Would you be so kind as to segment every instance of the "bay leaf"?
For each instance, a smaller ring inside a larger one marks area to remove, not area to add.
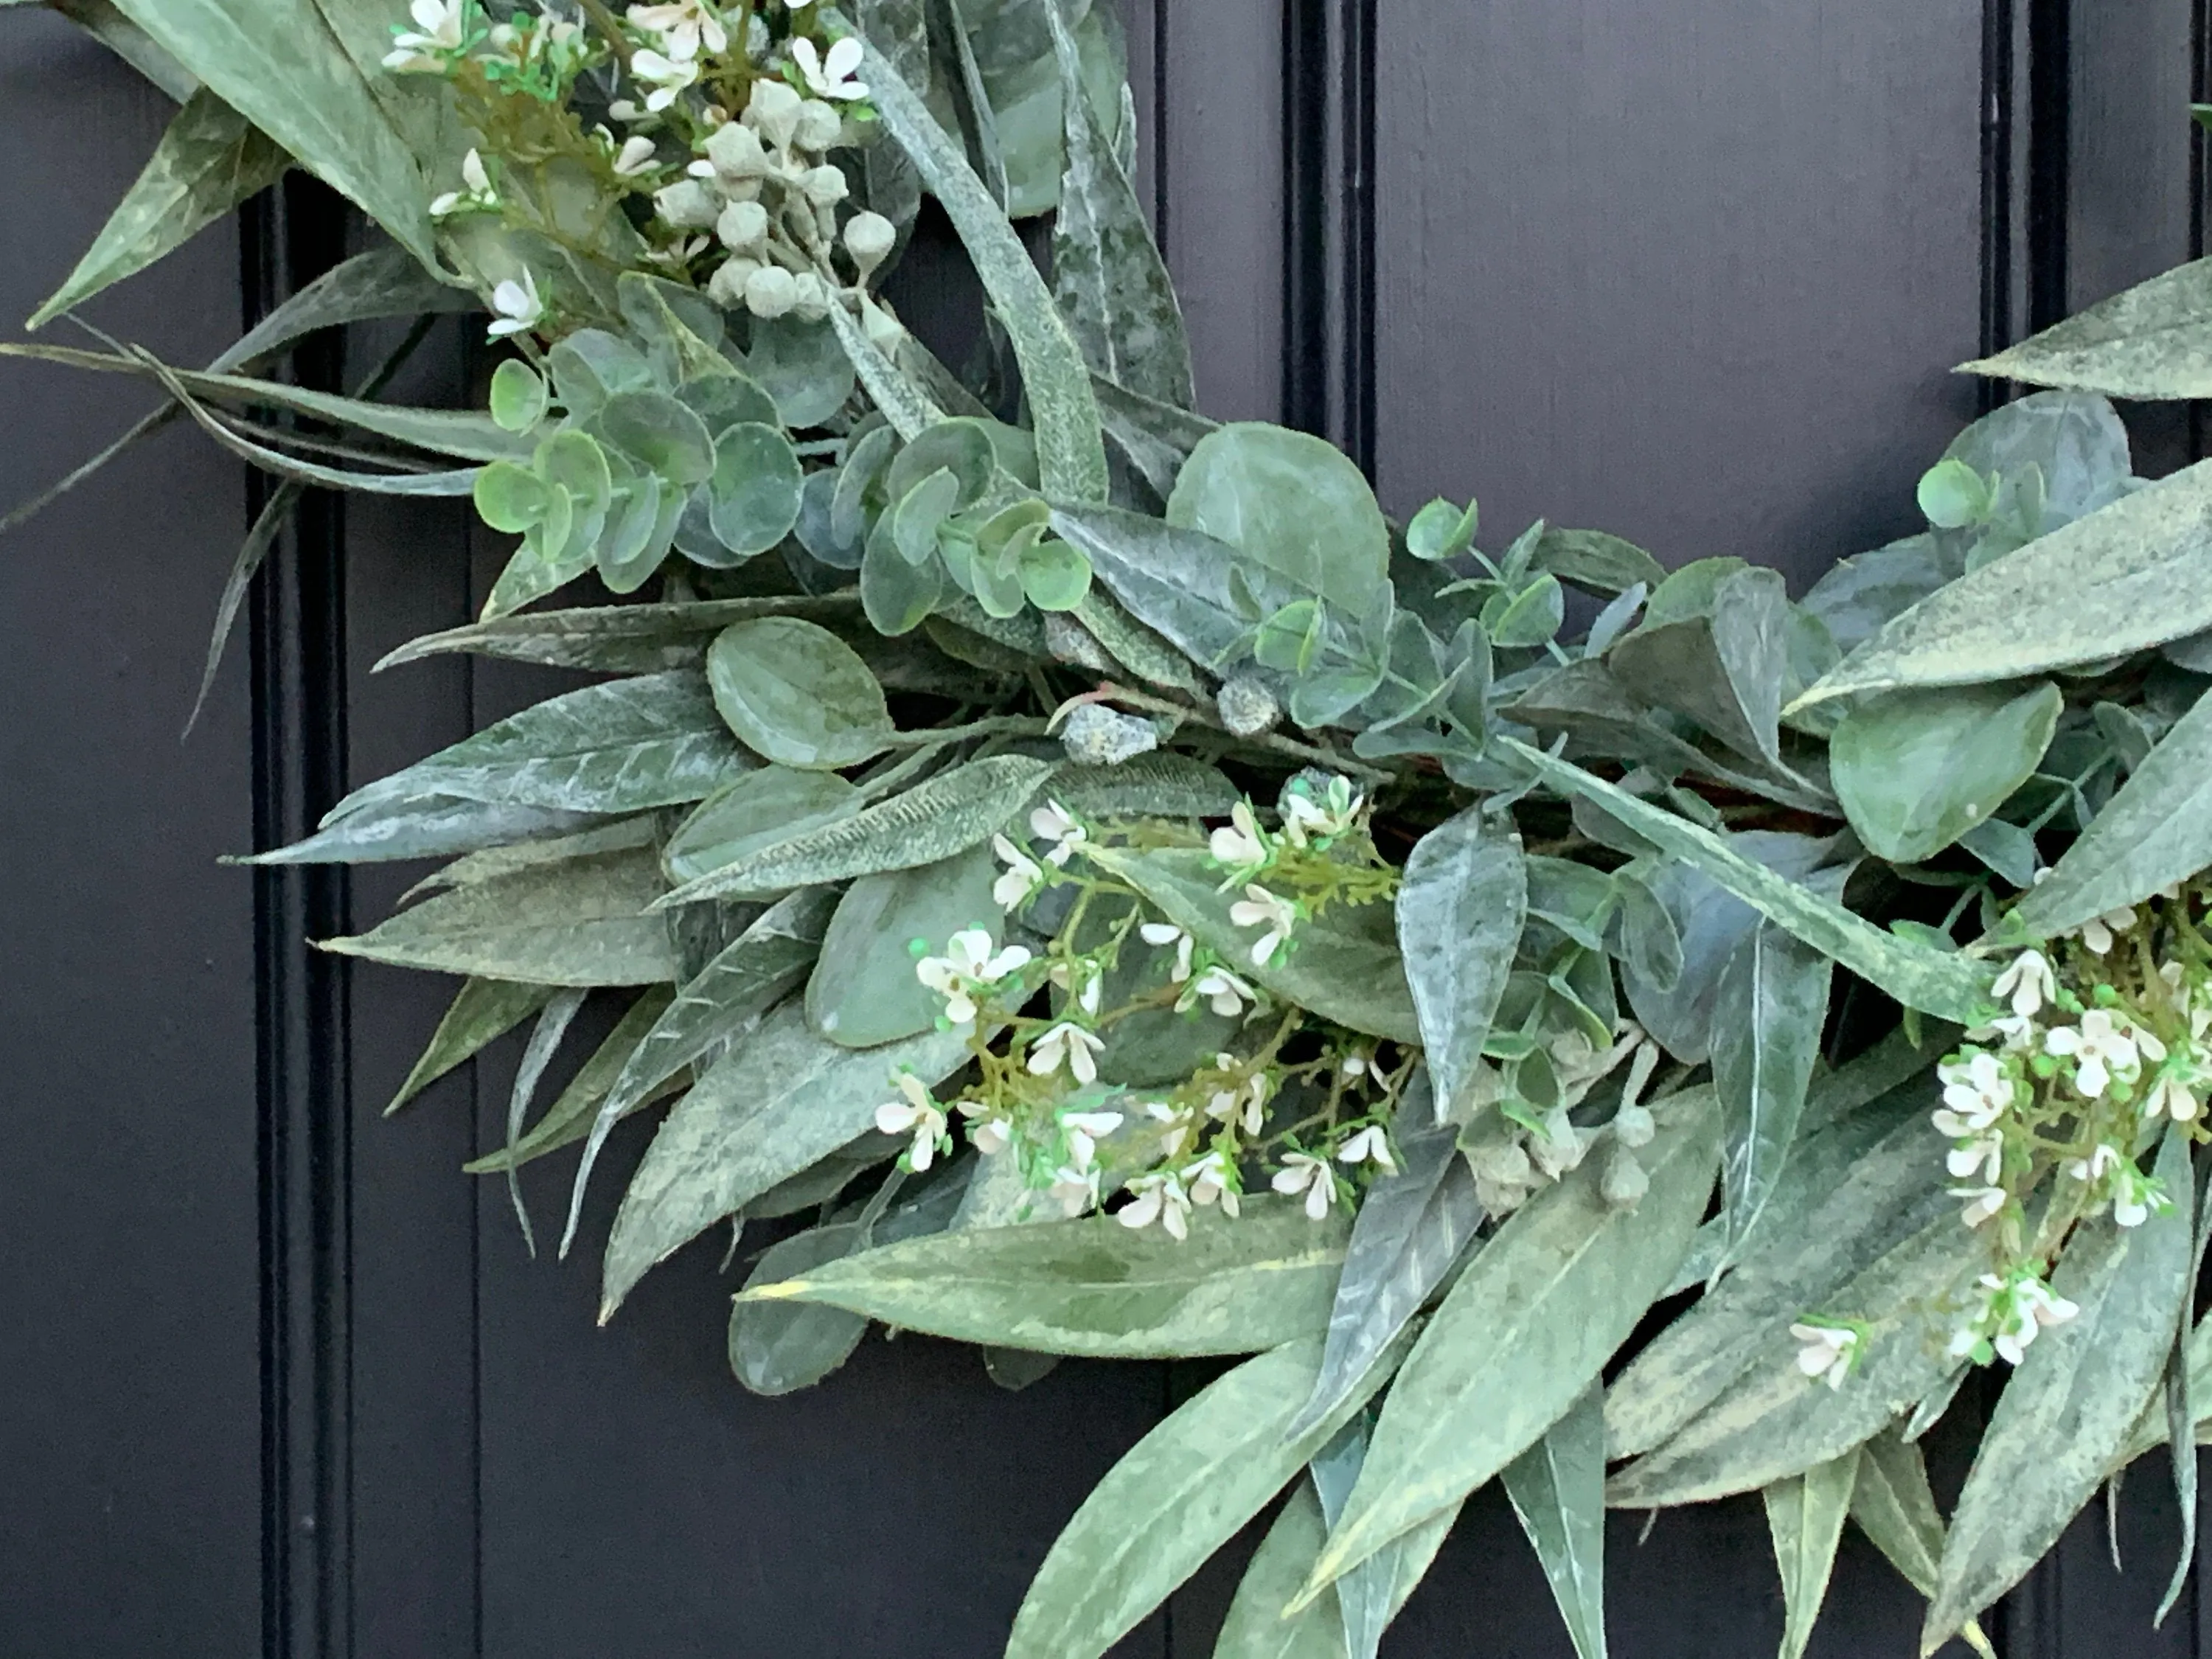
[[[1521,938],[1528,901],[1527,869],[1518,837],[1498,827],[1486,831],[1480,808],[1471,808],[1425,835],[1407,860],[1394,911],[1404,972],[1416,1010],[1429,1076],[1442,1115],[1455,1115],[1466,1103]]]
[[[1897,865],[1923,862],[1992,817],[1998,807],[2035,773],[2053,737],[2064,700],[2057,684],[2045,681],[2026,689],[2007,684],[1894,692],[1856,702],[1832,734],[1829,751],[1832,787],[1856,834],[1876,856]]]
[[[839,900],[805,992],[808,1017],[817,1033],[847,1048],[866,1048],[929,1031],[944,1012],[944,998],[921,983],[914,971],[919,954],[943,955],[952,933],[973,928],[988,933],[994,948],[1005,939],[1006,917],[992,896],[1000,866],[987,843],[927,866],[860,877]]]
[[[1221,427],[1200,441],[1179,474],[1165,514],[1169,525],[1200,532],[1240,550],[1249,559],[1353,619],[1369,617],[1389,593],[1389,530],[1365,477],[1343,453],[1320,438],[1261,422],[1237,422]]]
[[[2212,260],[2199,259],[2130,288],[1991,357],[1962,365],[1964,372],[2048,386],[2072,388],[2133,400],[2189,400],[2212,396]]]
[[[1764,920],[1735,951],[1718,987],[1711,1046],[1712,1074],[1723,1124],[1723,1181],[1724,1225],[1732,1247],[1740,1247],[1765,1206],[1795,1145],[1826,1029],[1833,969],[1828,957]]]
[[[544,1007],[555,994],[551,987],[472,977],[465,981],[438,1025],[430,1041],[386,1109],[386,1115],[395,1113],[435,1082]]]
[[[708,675],[714,703],[731,728],[747,746],[772,762],[805,769],[839,770],[879,754],[894,731],[881,689],[862,659],[844,641],[820,625],[796,617],[763,617],[733,623],[717,636],[708,653]]]
[[[1579,1659],[1605,1659],[1607,1646],[1604,1589],[1605,1479],[1606,1457],[1602,1386],[1594,1383],[1543,1436],[1503,1471],[1503,1484],[1516,1515],[1539,1559]]]
[[[1765,1488],[1763,1496],[1784,1597],[1784,1630],[1779,1659],[1802,1659],[1820,1612],[1858,1475],[1861,1455],[1856,1449]]]

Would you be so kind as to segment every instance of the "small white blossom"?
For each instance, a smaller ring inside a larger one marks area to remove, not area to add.
[[[1073,1218],[1097,1206],[1101,1198],[1101,1173],[1096,1167],[1085,1170],[1064,1167],[1056,1171],[1048,1190],[1048,1195],[1060,1205],[1065,1215]]]
[[[2151,1120],[2165,1115],[2177,1122],[2192,1122],[2203,1111],[2203,1100],[2190,1081],[2185,1081],[2177,1067],[2168,1066],[2155,1076],[2142,1107],[2143,1115]]]
[[[1983,1135],[1960,1140],[1947,1156],[1947,1170],[1954,1180],[1975,1177],[1984,1183],[1995,1183],[2002,1170],[2003,1140],[2001,1134],[1992,1131]]]
[[[906,1159],[909,1170],[918,1174],[930,1168],[947,1126],[947,1117],[921,1083],[911,1073],[902,1072],[894,1080],[905,1098],[878,1106],[874,1118],[878,1130],[887,1135],[912,1134],[912,1140]]]
[[[1197,1128],[1194,1115],[1188,1109],[1178,1109],[1165,1103],[1153,1102],[1146,1104],[1146,1112],[1162,1126],[1159,1133],[1160,1157],[1170,1159],[1181,1157],[1194,1142]]]
[[[1995,1349],[2008,1363],[2017,1365],[2040,1329],[2070,1321],[2080,1312],[2077,1304],[2057,1296],[2034,1274],[2022,1272],[2003,1280],[1993,1274],[1982,1275],[1978,1283],[1984,1293],[1984,1310],[1978,1322],[1953,1345],[1956,1352],[1962,1340],[1970,1349],[1982,1333],[1993,1337]]]
[[[1012,1123],[981,1101],[962,1100],[955,1108],[967,1121],[966,1133],[969,1143],[984,1156],[994,1156],[1012,1144],[1013,1131]]]
[[[1116,1212],[1116,1218],[1126,1227],[1138,1231],[1158,1221],[1165,1231],[1178,1242],[1187,1238],[1193,1200],[1176,1174],[1167,1171],[1160,1171],[1135,1179],[1127,1185],[1133,1200]]]
[[[443,70],[442,56],[458,51],[462,44],[469,0],[412,0],[409,13],[416,27],[413,31],[393,29],[392,48],[382,61],[384,68],[397,72],[434,72]]]
[[[1996,1017],[1986,1024],[1968,1032],[1969,1037],[1977,1042],[1997,1042],[2002,1054],[2024,1054],[2033,1051],[2040,1030],[2035,1021],[2028,1018],[2008,1014]]]
[[[1212,830],[1209,837],[1209,854],[1216,863],[1237,872],[1255,871],[1266,865],[1272,853],[1266,832],[1259,826],[1250,805],[1241,801],[1232,809],[1231,825]]]
[[[491,303],[499,318],[487,329],[489,337],[499,338],[522,333],[536,327],[544,319],[545,308],[534,280],[534,275],[526,269],[520,283],[509,280],[496,284]]]
[[[1224,1153],[1218,1151],[1211,1152],[1179,1172],[1194,1204],[1202,1206],[1218,1203],[1226,1215],[1236,1219],[1241,1212],[1241,1198],[1236,1186],[1235,1171]]]
[[[1281,800],[1285,836],[1295,846],[1304,849],[1312,842],[1330,839],[1346,833],[1355,821],[1363,799],[1352,791],[1348,781],[1340,777],[1330,781],[1326,801],[1318,801],[1301,789],[1286,791]]]
[[[1371,1164],[1386,1175],[1396,1174],[1397,1167],[1385,1131],[1380,1125],[1375,1125],[1358,1131],[1343,1143],[1337,1153],[1339,1161],[1348,1165],[1357,1165],[1363,1163]]]
[[[445,192],[434,198],[428,208],[432,218],[446,218],[466,208],[477,210],[491,210],[499,205],[496,192],[479,151],[473,147],[466,152],[460,167],[464,188],[458,191]]]
[[[2132,930],[2136,924],[2137,918],[2132,908],[2124,907],[2107,913],[2084,924],[2077,932],[2085,946],[2094,954],[2102,957],[2110,951],[2114,942],[2115,935]]]
[[[1065,992],[1070,992],[1083,1013],[1096,1017],[1103,1001],[1103,975],[1097,965],[1088,961],[1079,960],[1073,963],[1054,963],[1048,972],[1049,981]]]
[[[656,165],[657,149],[653,140],[642,135],[634,135],[625,141],[612,161],[612,169],[618,177],[636,178],[653,170]]]
[[[1214,1014],[1226,1018],[1238,1016],[1256,999],[1253,987],[1218,965],[1208,968],[1194,981],[1176,1006],[1181,1008],[1204,999]]]
[[[1097,1079],[1096,1055],[1103,1050],[1104,1043],[1096,1034],[1065,1020],[1048,1030],[1037,1041],[1030,1053],[1026,1068],[1034,1075],[1045,1076],[1056,1073],[1064,1064],[1079,1084],[1088,1085]]]
[[[946,1018],[955,1025],[968,1024],[977,1017],[977,995],[989,991],[1030,963],[1032,954],[1025,948],[1014,945],[995,951],[990,934],[982,929],[969,929],[953,934],[944,957],[924,957],[915,963],[916,977],[924,986],[947,999]]]
[[[676,42],[665,52],[641,48],[630,58],[630,71],[636,79],[653,88],[644,100],[647,110],[657,112],[669,109],[680,93],[697,82],[701,69],[695,55],[686,55],[678,50]]]
[[[1268,967],[1287,941],[1299,916],[1293,902],[1256,884],[1249,884],[1245,888],[1246,898],[1231,903],[1229,915],[1233,924],[1240,927],[1260,927],[1265,931],[1251,949],[1250,960],[1255,967]]]
[[[1950,1195],[1967,1200],[1962,1213],[1963,1223],[1971,1228],[1978,1228],[2000,1212],[2008,1201],[2008,1194],[2003,1188],[1996,1186],[1950,1188]]]
[[[2011,1077],[1996,1056],[1981,1050],[1968,1050],[1963,1060],[1939,1065],[1937,1076],[1943,1085],[1944,1108],[1932,1115],[1936,1129],[1957,1139],[1986,1132],[2014,1103],[2016,1089]]]
[[[1335,1177],[1325,1159],[1297,1152],[1290,1152],[1284,1155],[1284,1167],[1273,1176],[1271,1185],[1275,1192],[1290,1197],[1304,1194],[1304,1208],[1310,1218],[1317,1222],[1326,1218],[1336,1200]]]
[[[1124,1121],[1123,1114],[1112,1111],[1071,1111],[1060,1113],[1059,1121],[1067,1141],[1069,1166],[1079,1171],[1091,1170],[1095,1159],[1097,1142],[1118,1131]]]
[[[701,0],[677,0],[672,3],[629,6],[627,15],[629,23],[659,38],[671,55],[696,59],[702,48],[717,55],[728,50],[727,31],[709,4]]]
[[[811,91],[819,98],[846,102],[867,97],[868,86],[852,78],[864,55],[860,40],[849,35],[833,43],[825,56],[818,53],[812,41],[802,37],[790,42],[793,58]]]
[[[1996,979],[1991,989],[1996,997],[2008,1000],[2015,1017],[2029,1019],[2041,1012],[2045,1005],[2056,997],[2057,983],[2052,964],[2040,951],[2031,950],[2021,953]]]
[[[1057,867],[1064,867],[1075,852],[1084,846],[1088,834],[1081,823],[1056,800],[1032,811],[1030,822],[1034,836],[1053,843],[1043,854],[1044,860]]]
[[[1810,1380],[1824,1380],[1831,1389],[1840,1389],[1856,1360],[1863,1339],[1861,1332],[1855,1328],[1808,1322],[1791,1324],[1789,1334],[1802,1345],[1796,1358],[1797,1369]]]
[[[1247,1135],[1259,1135],[1264,1124],[1264,1109],[1271,1089],[1268,1076],[1263,1072],[1254,1074],[1236,1084],[1216,1090],[1210,1097],[1206,1109],[1208,1115],[1218,1121],[1236,1124]],[[1224,1054],[1217,1055],[1217,1068],[1233,1072],[1237,1063],[1232,1056]]]
[[[1047,877],[1041,866],[1002,834],[994,836],[993,846],[997,855],[1007,866],[993,884],[993,898],[1001,909],[1011,911],[1028,901],[1046,882]]]
[[[1171,982],[1181,983],[1190,979],[1194,942],[1189,934],[1172,924],[1161,922],[1147,922],[1140,925],[1139,932],[1143,941],[1158,948],[1175,947],[1176,957],[1170,976]]]
[[[2130,1032],[2104,1009],[2092,1009],[2082,1015],[2078,1027],[2058,1026],[2046,1034],[2044,1045],[2047,1053],[2075,1060],[2075,1085],[2087,1099],[2103,1096],[2115,1073],[2133,1073],[2139,1066],[2138,1048]]]

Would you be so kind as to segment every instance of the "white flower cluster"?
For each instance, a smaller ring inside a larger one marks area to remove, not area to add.
[[[2002,1274],[1989,1273],[1978,1277],[1974,1309],[1953,1338],[1949,1351],[1954,1358],[1972,1358],[1985,1364],[1991,1351],[2009,1364],[2018,1365],[2026,1350],[2042,1329],[2070,1321],[2080,1312],[2077,1304],[2057,1294],[2033,1267],[2021,1265]]]

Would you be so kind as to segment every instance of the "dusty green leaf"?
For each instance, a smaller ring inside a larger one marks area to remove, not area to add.
[[[771,893],[936,863],[986,842],[1025,805],[1054,770],[1054,762],[1004,754],[957,767],[877,805],[769,842],[691,881],[668,897],[671,904],[691,903],[703,898]]]
[[[974,927],[988,933],[995,945],[1003,941],[1005,915],[992,896],[999,866],[988,845],[981,844],[946,860],[914,869],[866,875],[854,881],[838,904],[805,990],[806,1013],[817,1033],[848,1048],[865,1048],[921,1034],[933,1028],[944,1011],[944,999],[918,980],[914,968],[921,948],[941,956],[952,933]]]
[[[506,617],[422,636],[391,652],[375,665],[377,672],[439,655],[464,653],[548,665],[617,673],[643,673],[697,666],[703,661],[711,641],[736,622],[787,614],[813,619],[842,619],[855,614],[858,600],[848,596],[751,599],[592,607]]]
[[[1997,378],[2142,400],[2185,400],[2212,397],[2212,260],[2198,260],[2130,288],[1992,357],[1962,365],[1964,371]]]
[[[289,157],[228,106],[204,88],[191,95],[173,119],[149,162],[82,258],[58,291],[41,306],[25,326],[34,330],[103,289],[161,258],[207,226],[275,181],[289,166]]]
[[[1832,970],[1831,960],[1769,921],[1761,921],[1738,946],[1719,982],[1711,1043],[1712,1073],[1723,1123],[1723,1183],[1724,1225],[1732,1248],[1740,1246],[1765,1208],[1794,1146],[1826,1028]]]
[[[1854,830],[1877,857],[1899,865],[1923,862],[1983,823],[2034,773],[2050,744],[2064,701],[2057,685],[2047,681],[2024,690],[2005,684],[1896,692],[1857,702],[1832,733],[1829,749],[1833,789]]]
[[[474,1056],[497,1038],[539,1012],[555,994],[551,987],[471,977],[464,984],[386,1111],[387,1115],[400,1109],[434,1082]]]
[[[1364,477],[1343,453],[1320,438],[1266,423],[1244,422],[1223,426],[1200,441],[1179,475],[1165,514],[1170,526],[1200,532],[1239,550],[1249,559],[1353,618],[1365,617],[1387,600],[1390,538],[1387,523]]]
[[[1347,1229],[1336,1219],[1315,1224],[1297,1203],[1267,1195],[1247,1200],[1243,1218],[1233,1222],[1209,1210],[1193,1218],[1189,1239],[1179,1242],[1157,1229],[1132,1230],[1109,1217],[967,1230],[859,1255],[786,1282],[748,1289],[750,1299],[805,1301],[842,1307],[903,1328],[981,1345],[1092,1357],[1177,1358],[1253,1352],[1320,1332],[1328,1322],[1332,1290],[1344,1259]]]
[[[810,769],[836,770],[879,754],[894,731],[880,686],[858,653],[822,626],[795,617],[766,617],[733,623],[717,636],[708,654],[708,672],[714,702],[732,731],[752,749],[777,763]]]
[[[1963,461],[1981,474],[2002,478],[2011,495],[1999,502],[2000,510],[2017,509],[2020,484],[2031,468],[2040,482],[2042,507],[2040,533],[2047,533],[2114,501],[2130,487],[2132,468],[2129,434],[2117,412],[2104,397],[2063,391],[2037,392],[2002,404],[1968,427],[1947,449],[1948,457]]]
[[[232,861],[250,865],[385,862],[450,856],[558,836],[585,829],[600,821],[596,816],[526,805],[472,801],[439,793],[392,797],[368,803],[299,843]]]
[[[1178,474],[1189,454],[1218,423],[1176,405],[1142,396],[1094,374],[1093,387],[1107,434],[1136,472],[1164,503],[1172,491]]]
[[[1052,795],[1079,816],[1095,818],[1125,817],[1227,817],[1242,797],[1233,783],[1217,768],[1186,755],[1158,750],[1113,766],[1066,765],[1052,779]]]
[[[1957,579],[1896,617],[1798,699],[1797,707],[1855,693],[2013,680],[2150,649],[2212,626],[2212,465],[2202,463],[2142,489]]]
[[[692,1238],[872,1128],[876,1107],[897,1097],[893,1076],[906,1068],[932,1087],[965,1065],[970,1056],[963,1031],[934,1033],[871,1051],[846,1050],[814,1036],[795,1000],[783,1004],[694,1085],[666,1117],[625,1194],[610,1237],[605,1260],[601,1318],[604,1322],[646,1272]]]
[[[1638,1155],[1650,1186],[1635,1209],[1613,1210],[1599,1193],[1605,1158],[1593,1158],[1517,1212],[1474,1258],[1431,1321],[1386,1403],[1358,1491],[1316,1565],[1307,1591],[1311,1595],[1400,1534],[1479,1487],[1529,1448],[1596,1379],[1602,1365],[1634,1328],[1686,1252],[1711,1190],[1717,1153],[1717,1116],[1707,1091],[1665,1103],[1658,1138]]]
[[[647,910],[665,889],[657,860],[647,852],[635,851],[599,854],[515,872],[439,894],[399,913],[364,935],[325,941],[321,948],[397,966],[562,987],[638,985],[673,981],[677,969],[664,921]]]
[[[1270,570],[1239,556],[1239,549],[1207,534],[1115,507],[1059,508],[1053,510],[1052,528],[1090,559],[1097,580],[1139,622],[1164,636],[1195,662],[1218,672],[1249,653],[1250,639],[1262,615],[1272,614],[1300,598],[1300,591]],[[1236,580],[1242,578],[1253,603],[1239,605]]]
[[[1417,1012],[1429,1074],[1443,1114],[1454,1114],[1465,1103],[1521,939],[1528,902],[1527,872],[1519,839],[1502,826],[1485,827],[1480,808],[1471,808],[1423,836],[1407,860],[1395,906],[1396,931],[1407,979]]]
[[[2051,871],[2049,877],[2026,894],[2012,911],[2009,925],[2037,937],[2055,938],[2099,915],[2138,903],[2173,883],[2185,881],[2212,863],[2212,699],[2201,699],[2173,726]]]
[[[1327,1522],[1310,1482],[1301,1480],[1294,1486],[1243,1576],[1213,1650],[1213,1659],[1347,1659],[1343,1620],[1335,1597],[1322,1597],[1295,1615],[1285,1615],[1283,1610],[1303,1586],[1327,1534]]]
[[[1171,921],[1216,950],[1242,974],[1292,1003],[1355,1030],[1408,1043],[1419,1042],[1419,1029],[1387,904],[1339,906],[1296,927],[1292,947],[1264,966],[1251,960],[1257,929],[1240,928],[1230,920],[1230,907],[1242,894],[1217,891],[1223,876],[1204,852],[1194,848],[1144,852],[1097,846],[1086,850],[1100,868],[1137,890]]]
[[[502,1147],[464,1166],[465,1172],[479,1175],[505,1172],[586,1139],[598,1109],[641,1040],[667,1008],[674,993],[670,986],[652,986],[639,995],[544,1114],[510,1148]],[[678,1086],[672,1081],[663,1085],[641,1105],[665,1097]]]
[[[2156,1169],[2172,1206],[2134,1231],[2121,1230],[2107,1218],[2089,1222],[2071,1243],[2053,1275],[2052,1289],[2080,1308],[2075,1317],[2045,1331],[2027,1350],[1997,1402],[1954,1511],[1923,1637],[1923,1651],[1929,1651],[2023,1578],[2105,1482],[2160,1376],[2188,1300],[2193,1228],[2192,1183],[2185,1139],[2168,1137]]]
[[[1640,583],[1655,589],[1666,579],[1666,571],[1654,556],[1637,545],[1605,532],[1546,526],[1534,550],[1534,565],[1575,586],[1615,596]]]
[[[1902,1576],[1925,1597],[1935,1590],[1945,1535],[1944,1522],[1937,1510],[1919,1444],[1906,1440],[1899,1427],[1893,1426],[1872,1437],[1861,1449],[1857,1476],[1850,1496],[1850,1516]]]
[[[1859,1471],[1861,1453],[1856,1449],[1804,1473],[1772,1484],[1763,1491],[1766,1516],[1784,1594],[1784,1631],[1780,1659],[1802,1659],[1822,1606]]]
[[[1601,1387],[1594,1383],[1540,1439],[1503,1470],[1503,1484],[1518,1519],[1538,1556],[1579,1659],[1605,1659],[1607,1650],[1604,1589],[1605,1449]]]
[[[1617,787],[1509,738],[1498,744],[1538,772],[1545,782],[1560,792],[1589,799],[1674,859],[1685,860],[1801,939],[1912,1008],[1964,1024],[1978,1024],[1987,1006],[1990,971],[1973,961],[1896,937],[1744,855],[1716,833],[1627,793]]]
[[[1628,689],[1650,702],[1682,713],[1737,751],[1781,767],[1778,723],[1787,664],[1789,601],[1780,573],[1759,568],[1707,568],[1733,562],[1715,559],[1678,571],[1653,594],[1644,623],[1613,644],[1606,664]]]
[[[673,879],[688,884],[755,853],[859,812],[863,799],[858,787],[835,773],[811,772],[771,765],[742,775],[707,800],[679,826],[663,852],[665,864]]]
[[[198,90],[198,81],[143,31],[120,13],[110,0],[46,0],[52,9],[70,20],[129,64],[173,100],[181,104]],[[33,0],[7,0],[9,4],[33,3]]]
[[[1297,1472],[1389,1375],[1397,1352],[1386,1355],[1341,1412],[1298,1437],[1285,1438],[1283,1428],[1310,1389],[1322,1346],[1317,1334],[1248,1360],[1200,1392],[1142,1439],[1094,1489],[1053,1547],[1023,1603],[1008,1644],[1006,1659],[1098,1659],[1237,1532]]]

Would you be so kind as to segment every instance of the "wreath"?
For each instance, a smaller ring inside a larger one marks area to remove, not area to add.
[[[1964,1637],[2128,1462],[2167,1443],[2190,1531],[2212,1335],[2191,1322],[2204,1242],[2212,896],[2212,470],[2137,479],[2111,398],[2212,397],[2212,264],[2172,272],[1970,370],[2042,387],[1970,426],[1918,483],[1927,530],[1838,565],[1797,601],[1775,571],[1721,557],[1670,571],[1623,539],[1539,523],[1486,551],[1474,505],[1440,500],[1393,524],[1353,463],[1312,435],[1198,415],[1178,304],[1130,183],[1134,123],[1113,18],[1082,0],[880,0],[526,7],[419,0],[400,24],[358,0],[120,0],[110,35],[186,100],[141,180],[34,326],[150,262],[295,164],[349,196],[389,237],[298,293],[204,371],[119,343],[6,350],[151,379],[209,436],[280,480],[234,572],[226,620],[302,489],[461,497],[517,544],[477,623],[403,645],[386,665],[468,652],[599,676],[340,800],[312,837],[252,862],[447,860],[380,926],[326,949],[464,979],[400,1099],[530,1022],[503,1147],[471,1168],[508,1180],[526,1163],[583,1143],[562,1251],[610,1130],[668,1102],[606,1241],[604,1310],[701,1234],[776,1224],[734,1302],[729,1352],[745,1387],[781,1395],[835,1370],[874,1322],[978,1345],[994,1380],[1025,1387],[1063,1356],[1237,1360],[1121,1460],[1054,1544],[1013,1626],[1010,1656],[1100,1656],[1285,1489],[1216,1652],[1370,1654],[1471,1493],[1502,1480],[1584,1659],[1602,1654],[1603,1512],[1763,1493],[1786,1598],[1786,1654],[1803,1650],[1848,1517],[1928,1600],[1925,1649]],[[948,368],[882,294],[933,197],[990,302],[971,361]],[[483,307],[499,355],[484,410],[413,409],[376,396],[434,314]],[[263,372],[316,329],[422,319],[353,398]],[[1979,1367],[2002,1380],[1957,1504],[1938,1511],[1919,1442]],[[588,998],[625,1009],[557,1099],[532,1116],[539,1082]]]

